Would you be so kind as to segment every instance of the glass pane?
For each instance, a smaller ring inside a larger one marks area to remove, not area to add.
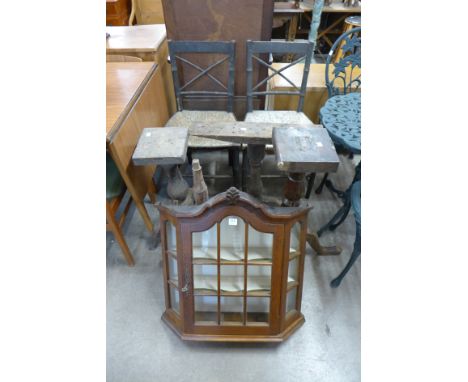
[[[272,261],[273,245],[273,234],[260,232],[255,229],[249,225],[248,230],[248,261],[260,261],[262,260],[270,262]]]
[[[170,304],[171,308],[177,312],[179,315],[180,313],[179,293],[178,290],[169,284],[170,300]]]
[[[266,297],[247,297],[247,322],[260,322],[267,323],[269,320],[270,298]]]
[[[177,283],[178,278],[177,267],[177,261],[173,256],[169,255],[167,257],[168,261],[169,275],[169,279],[173,280]]]
[[[245,223],[240,217],[234,216],[228,216],[222,220],[220,224],[221,250],[221,259],[227,261],[243,261],[244,259],[245,228]]]
[[[301,227],[301,223],[297,222],[293,225],[293,226],[291,230],[290,239],[290,256],[292,256],[299,253],[300,249],[300,241]]]
[[[217,228],[216,224],[206,231],[192,233],[192,255],[194,259],[217,260]]]
[[[217,265],[202,265],[194,264],[193,266],[194,284],[195,294],[216,294],[218,289],[217,284]]]
[[[241,325],[243,324],[243,297],[221,296],[221,324]]]
[[[299,258],[299,257],[297,257],[295,258],[289,262],[288,275],[288,285],[290,282],[297,281],[298,281]]]
[[[247,275],[247,290],[249,295],[253,294],[258,295],[264,295],[269,296],[271,288],[271,274],[272,266],[248,266]]]
[[[195,312],[195,323],[200,325],[201,324],[217,324],[217,308],[218,300],[217,296],[194,296]]]
[[[175,253],[176,251],[176,231],[175,227],[170,221],[166,221],[166,236],[167,250]]]
[[[230,293],[233,294],[241,294],[244,289],[244,265],[221,265],[221,290],[222,294]]]
[[[286,312],[287,313],[291,311],[296,309],[296,302],[297,288],[293,288],[287,293]]]

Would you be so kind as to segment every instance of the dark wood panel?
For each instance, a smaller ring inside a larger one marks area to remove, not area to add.
[[[236,48],[235,93],[236,97],[234,109],[237,117],[243,116],[245,110],[246,80],[246,40],[271,40],[273,13],[273,0],[163,0],[163,7],[168,39],[177,40],[224,41],[236,40]],[[190,60],[195,60],[198,65],[205,67],[216,60],[211,57],[195,57],[191,55]],[[257,67],[254,73],[254,81],[267,76],[266,68]],[[218,73],[223,82],[227,84],[227,70],[220,73],[222,68],[218,68]],[[211,89],[212,84],[205,79],[203,84]],[[187,70],[186,75],[189,79],[193,76],[193,72]],[[222,102],[217,104],[220,109],[224,106]],[[196,104],[190,106],[195,108]]]

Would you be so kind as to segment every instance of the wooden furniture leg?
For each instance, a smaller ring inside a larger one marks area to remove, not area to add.
[[[295,39],[298,23],[299,18],[298,14],[294,14],[291,18],[289,24],[286,41],[294,41]],[[286,58],[286,62],[292,62],[293,58],[293,54],[287,54]]]
[[[293,207],[299,205],[301,197],[304,195],[304,185],[305,173],[288,173],[288,180],[285,186],[284,191],[284,197],[283,206]],[[311,233],[307,233],[307,241],[309,244],[319,256],[339,255],[342,251],[342,248],[338,246],[321,246],[317,233],[313,232]]]
[[[261,163],[265,156],[265,144],[248,144],[247,148],[247,152],[250,168],[248,181],[247,186],[248,193],[255,197],[261,198],[263,191],[263,184],[261,178]]]
[[[108,224],[124,254],[124,256],[129,266],[134,266],[135,263],[125,239],[121,230],[119,222],[115,219],[115,215],[112,207],[111,206],[109,201],[106,201],[106,219]]]
[[[284,195],[283,206],[291,207],[295,207],[300,204],[300,200],[304,193],[304,185],[305,173],[299,173],[287,172],[288,179],[284,189]]]

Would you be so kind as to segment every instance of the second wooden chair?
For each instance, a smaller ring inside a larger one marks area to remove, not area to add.
[[[168,44],[178,111],[172,116],[166,124],[167,127],[189,127],[194,123],[229,122],[236,122],[233,111],[235,60],[235,41],[173,41],[169,40]],[[224,149],[229,151],[229,162],[232,168],[235,186],[240,183],[239,162],[240,145],[212,139],[190,136],[188,144],[188,158],[191,163],[191,150],[217,150]],[[202,100],[208,101],[209,106],[213,104],[213,100],[227,100],[227,111],[211,110],[187,110],[184,103]],[[196,61],[202,54],[216,57],[225,56],[203,69]],[[222,75],[221,65],[227,61],[228,72],[226,85],[211,73],[215,72],[218,76]],[[196,73],[191,79],[187,79],[189,72]],[[206,81],[201,81],[202,77]]]

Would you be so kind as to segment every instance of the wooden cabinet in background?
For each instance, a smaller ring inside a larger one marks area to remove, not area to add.
[[[301,303],[307,222],[307,217],[310,207],[306,205],[288,208],[270,208],[245,193],[232,188],[197,206],[165,206],[159,203],[166,310],[162,318],[183,340],[250,342],[281,342],[303,324],[304,318],[301,312]]]
[[[198,0],[162,0],[168,39],[175,40],[226,41],[236,41],[235,86],[234,113],[239,121],[244,119],[246,108],[246,40],[260,40],[267,41],[271,40],[273,13],[273,0],[218,0],[214,1]],[[226,103],[213,98],[205,100],[198,99],[187,106],[188,109],[203,110],[226,110]],[[187,58],[192,62],[204,68],[215,62],[215,58],[202,55],[198,58],[194,57]],[[253,80],[255,84],[267,76],[266,67],[254,65],[253,72]],[[218,90],[217,84],[208,78],[204,78],[197,81],[197,85],[208,90]],[[226,85],[228,76],[226,71],[223,76],[216,77]],[[181,83],[189,80],[182,76]],[[185,69],[190,69],[187,65]]]
[[[123,26],[128,25],[129,18],[131,10],[131,0],[106,0],[106,26]]]
[[[164,16],[162,4],[162,0],[134,0],[135,14],[136,20],[138,25],[149,24],[164,24]]]
[[[168,52],[168,46],[166,38],[166,29],[164,24],[157,24],[153,25],[140,25],[121,27],[107,27],[105,32],[109,34],[109,38],[106,41],[106,55],[119,55],[140,57],[143,61],[153,61],[157,63],[163,79],[164,87],[163,91],[160,95],[161,99],[166,103],[169,116],[172,116],[176,110],[176,106],[172,76],[170,64],[167,62]]]

